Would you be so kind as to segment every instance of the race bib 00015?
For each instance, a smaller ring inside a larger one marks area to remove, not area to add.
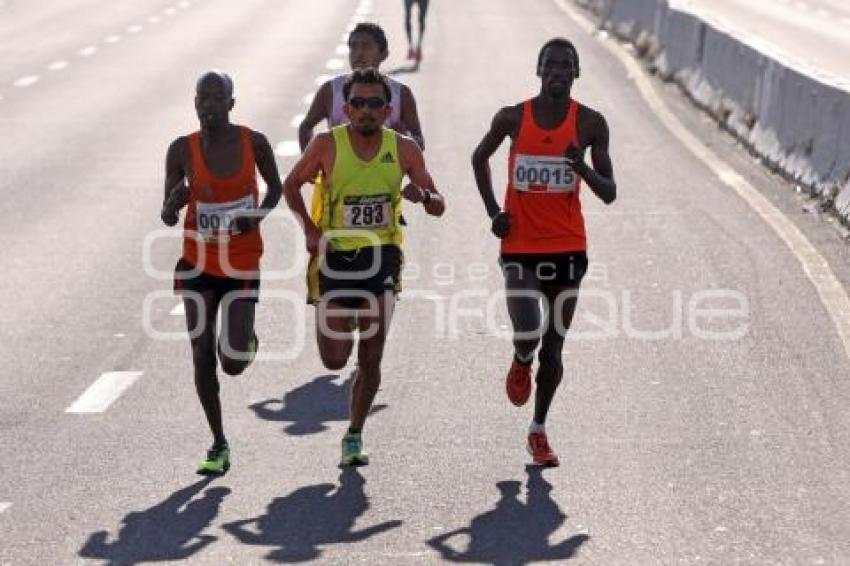
[[[552,156],[540,156],[516,154],[512,176],[513,187],[521,191],[534,191],[567,193],[574,192],[577,188],[578,176],[572,169],[569,163],[564,157]]]
[[[228,237],[239,233],[234,224],[235,220],[256,208],[253,195],[248,195],[236,201],[211,203],[197,202],[196,207],[197,231],[205,240],[216,240]]]
[[[343,203],[344,223],[344,228],[385,228],[390,225],[391,207],[391,200],[389,195],[372,195],[368,196],[346,196]]]

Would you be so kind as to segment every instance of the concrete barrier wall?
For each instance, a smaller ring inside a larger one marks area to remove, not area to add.
[[[850,89],[785,60],[768,46],[724,28],[720,24],[692,12],[674,0],[575,0],[579,4],[595,13],[603,26],[624,40],[637,43],[651,35],[656,49],[646,49],[639,45],[638,53],[646,57],[664,79],[677,81],[698,104],[702,106],[772,167],[820,198],[825,208],[831,208],[850,226]]]

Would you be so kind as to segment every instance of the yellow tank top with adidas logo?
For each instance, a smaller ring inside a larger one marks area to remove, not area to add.
[[[346,124],[332,129],[336,150],[334,168],[324,183],[321,220],[319,226],[323,232],[333,231],[329,236],[333,249],[341,251],[353,251],[367,246],[384,245],[402,245],[403,238],[400,221],[401,213],[401,186],[404,174],[400,166],[396,132],[383,127],[381,147],[374,158],[367,162],[359,158],[353,150]]]

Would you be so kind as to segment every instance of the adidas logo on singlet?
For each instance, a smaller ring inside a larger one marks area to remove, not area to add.
[[[382,156],[381,161],[383,163],[391,163],[389,164],[395,163],[395,161],[391,153],[387,152]]]

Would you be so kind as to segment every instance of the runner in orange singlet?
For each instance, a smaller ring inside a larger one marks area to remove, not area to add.
[[[282,187],[271,147],[263,134],[230,123],[229,114],[234,104],[232,80],[221,71],[203,74],[196,84],[195,108],[201,125],[200,131],[176,139],[169,147],[166,159],[165,193],[161,216],[164,223],[171,227],[179,222],[179,210],[188,204],[184,225],[183,253],[175,269],[175,292],[182,295],[192,348],[195,386],[213,436],[213,445],[196,471],[202,474],[225,473],[230,466],[230,451],[223,431],[216,354],[225,374],[239,375],[253,360],[259,345],[254,329],[255,305],[258,299],[260,258],[264,249],[258,223],[280,202]],[[268,186],[267,194],[258,209],[257,168]],[[222,336],[216,337],[216,318],[220,308],[222,316]]]
[[[492,232],[502,240],[500,262],[506,282],[507,305],[514,332],[514,358],[505,382],[510,402],[518,406],[525,404],[530,397],[532,364],[535,350],[540,346],[534,413],[529,429],[528,449],[536,464],[558,466],[558,458],[549,445],[544,426],[549,408],[563,374],[561,357],[565,337],[575,311],[580,283],[587,269],[586,238],[579,194],[582,181],[607,205],[617,198],[612,163],[608,152],[609,138],[607,123],[602,115],[571,98],[572,84],[579,75],[579,56],[572,42],[557,37],[546,43],[539,53],[537,71],[542,83],[540,94],[534,98],[499,111],[473,155],[473,165],[477,185],[492,223]],[[499,207],[493,191],[489,160],[507,136],[511,139],[509,177],[504,210]],[[592,169],[584,163],[586,148],[591,149]]]

